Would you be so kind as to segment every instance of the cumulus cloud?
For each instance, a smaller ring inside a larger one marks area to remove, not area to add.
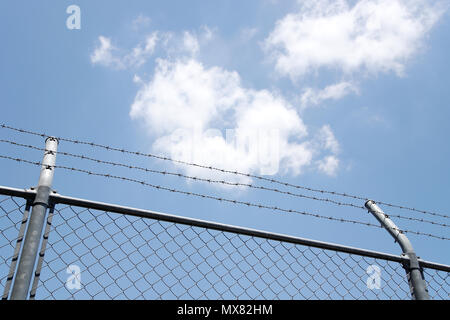
[[[152,151],[183,161],[232,170],[268,175],[280,173],[296,175],[301,174],[308,166],[326,174],[335,174],[338,167],[325,157],[331,155],[336,162],[339,145],[329,126],[324,126],[312,135],[291,103],[278,93],[266,89],[259,90],[243,87],[239,73],[215,66],[207,67],[199,61],[199,52],[202,45],[213,38],[213,31],[204,26],[199,32],[186,31],[181,33],[155,32],[146,37],[146,39],[130,50],[120,50],[112,45],[111,39],[100,36],[98,45],[91,56],[91,63],[117,69],[140,68],[154,52],[158,43],[164,57],[155,59],[155,71],[150,79],[144,79],[135,73],[133,81],[139,88],[130,110],[130,117],[144,124],[147,132],[153,140]],[[243,183],[252,181],[249,177],[221,174],[196,167],[181,166],[185,173],[206,178],[220,178]],[[313,99],[328,99],[339,95],[338,91],[346,91],[348,88],[330,87]]]
[[[132,29],[136,31],[140,29],[145,28],[149,26],[151,22],[151,19],[148,17],[142,14],[140,14],[131,22]]]
[[[317,161],[318,167],[319,170],[324,173],[330,176],[335,176],[338,168],[339,166],[339,160],[336,156],[330,155],[321,160]]]
[[[103,36],[98,36],[98,42],[94,50],[91,54],[90,59],[92,64],[119,70],[128,69],[132,68],[137,69],[147,62],[149,58],[153,55],[158,45],[168,56],[189,56],[194,57],[199,53],[201,45],[211,41],[214,37],[214,30],[206,26],[202,26],[198,32],[186,31],[179,33],[165,32],[155,31],[147,35],[144,40],[131,49],[127,50],[118,48],[113,46],[110,38]],[[137,27],[143,25],[149,19],[143,16],[140,16],[133,21],[132,25]]]
[[[333,154],[335,154],[339,153],[339,148],[340,150],[339,144],[332,131],[330,126],[329,125],[325,125],[319,130],[318,135],[318,141],[322,144],[321,147],[326,150],[330,150]]]
[[[311,143],[315,144],[314,149],[318,152],[317,156],[318,160],[315,161],[316,167],[318,171],[330,176],[335,176],[339,168],[340,160],[339,162],[338,155],[340,152],[340,145],[333,132],[329,125],[323,125],[317,132],[315,136]]]
[[[220,116],[219,113],[234,105],[240,95],[239,78],[237,73],[228,72],[216,67],[205,70],[203,65],[194,60],[172,62],[159,58],[152,81],[140,89],[132,106],[130,115],[134,118],[142,116],[151,129],[159,133],[165,133],[173,131],[179,128],[198,128],[203,131],[214,117]]]
[[[123,57],[124,64],[128,66],[138,67],[145,63],[149,57],[153,54],[158,40],[158,36],[157,32],[154,32],[147,37],[144,42],[139,44],[134,48],[128,54]]]
[[[91,63],[95,65],[96,64],[106,67],[110,67],[114,69],[123,69],[133,67],[139,67],[146,62],[149,57],[153,54],[158,40],[158,35],[156,31],[147,36],[145,40],[132,49],[128,53],[124,53],[120,50],[111,44],[111,39],[100,35],[98,39],[98,44],[91,55]]]
[[[257,90],[246,88],[241,84],[240,76],[235,72],[218,67],[207,67],[193,58],[171,60],[159,59],[152,79],[147,83],[142,83],[131,107],[130,116],[134,119],[142,121],[155,138],[154,149],[177,159],[207,165],[211,165],[227,169],[264,174],[274,174],[280,171],[286,173],[299,174],[308,166],[312,164],[315,157],[321,152],[336,151],[336,142],[329,126],[321,130],[319,137],[308,140],[308,130],[296,111],[282,96],[267,90]],[[187,173],[201,175],[212,174],[192,167],[184,167]],[[227,178],[249,182],[248,178],[235,176]]]
[[[422,0],[359,0],[352,6],[345,0],[299,1],[301,7],[299,12],[289,14],[277,22],[274,29],[265,41],[265,48],[275,62],[275,68],[281,75],[285,75],[294,79],[321,68],[328,68],[332,70],[340,70],[346,74],[363,71],[371,73],[388,72],[395,72],[398,76],[403,74],[406,61],[412,57],[422,46],[424,38],[439,19],[444,11],[443,2]]]
[[[187,31],[185,31],[183,35],[183,45],[186,50],[192,55],[194,55],[198,53],[199,49],[199,43],[197,37],[196,37],[191,33]]]
[[[326,87],[320,90],[316,90],[311,88],[305,88],[301,96],[301,106],[304,107],[317,105],[326,100],[337,100],[342,98],[351,93],[358,93],[358,88],[350,82],[344,81]]]
[[[201,33],[200,38],[204,41],[210,41],[214,39],[216,30],[211,28],[208,26],[207,25],[203,25],[201,28]]]
[[[177,57],[184,56],[189,56],[194,57],[200,52],[200,48],[205,45],[209,42],[213,40],[215,35],[215,31],[207,26],[202,26],[199,30],[195,31],[184,31],[180,33],[166,32],[161,33],[162,35],[162,47],[167,54],[171,56]]]
[[[92,64],[98,64],[106,67],[123,68],[124,66],[120,58],[116,56],[117,49],[111,43],[111,39],[103,36],[99,36],[98,41],[98,45],[93,52],[90,57]]]

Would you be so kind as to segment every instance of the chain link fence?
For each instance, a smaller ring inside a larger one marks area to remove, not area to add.
[[[0,292],[3,293],[7,284],[11,285],[10,273],[11,265],[17,263],[18,249],[17,241],[21,235],[23,235],[29,212],[27,206],[27,200],[20,198],[0,196]]]
[[[196,223],[181,223],[146,217],[123,214],[59,203],[49,215],[43,243],[31,295],[37,299],[411,299],[409,286],[400,257],[382,254],[378,255],[352,252],[341,250],[332,245],[328,248],[296,243],[295,238],[291,241],[283,241],[269,235],[265,236],[252,235],[247,232],[239,232],[239,228],[209,228]],[[27,218],[27,200],[18,197],[0,196],[0,288],[3,292],[11,283],[11,264],[17,260],[17,239],[21,237],[22,221]],[[424,273],[431,299],[449,299],[450,289],[450,272],[431,267],[429,262]]]

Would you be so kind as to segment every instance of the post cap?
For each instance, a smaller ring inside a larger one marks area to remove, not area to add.
[[[371,203],[375,204],[375,201],[371,200],[367,200],[365,203],[365,207],[368,208],[368,205],[371,201]]]
[[[55,137],[50,136],[46,138],[45,141],[46,143],[47,141],[48,140],[52,140],[56,141],[59,146],[59,139]]]

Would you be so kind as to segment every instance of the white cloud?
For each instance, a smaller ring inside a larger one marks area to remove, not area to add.
[[[318,169],[324,173],[330,176],[335,176],[339,167],[339,161],[336,157],[331,155],[332,156],[328,156],[323,159],[318,161],[317,163],[318,165]]]
[[[195,32],[185,31],[181,33],[163,32],[155,31],[147,35],[144,41],[140,42],[133,48],[129,50],[120,49],[113,46],[110,38],[103,36],[99,36],[97,46],[91,55],[91,63],[114,69],[127,69],[132,68],[137,69],[147,62],[149,58],[153,55],[158,45],[162,48],[164,53],[169,56],[189,56],[194,57],[199,53],[200,47],[210,41],[214,38],[214,30],[206,26],[202,26],[199,32]],[[142,23],[146,21],[145,17],[139,16],[133,23]]]
[[[198,31],[185,31],[180,34],[176,33],[167,32],[165,39],[165,44],[164,46],[168,54],[172,56],[189,56],[194,57],[200,52],[200,48],[207,44],[209,42],[213,40],[215,36],[215,31],[207,26],[203,25]]]
[[[199,43],[197,37],[195,36],[191,33],[187,31],[185,31],[183,35],[183,45],[186,51],[193,55],[197,54],[199,50]]]
[[[421,48],[425,37],[444,11],[443,2],[420,0],[361,0],[351,7],[346,0],[325,0],[315,1],[309,0],[300,2],[301,8],[299,12],[289,14],[277,22],[274,29],[265,41],[265,47],[275,62],[275,68],[282,75],[287,75],[294,79],[323,67],[348,73],[364,71],[372,73],[385,72],[393,72],[402,76],[406,62]]]
[[[91,55],[91,63],[101,65],[105,67],[110,67],[114,69],[124,69],[132,67],[139,67],[146,62],[148,58],[152,55],[156,46],[158,40],[158,36],[157,32],[154,32],[147,36],[144,42],[140,43],[135,47],[130,50],[130,52],[124,54],[123,52],[111,44],[111,39],[103,36],[98,36],[99,44]]]
[[[99,44],[91,55],[91,62],[94,64],[98,64],[107,67],[111,67],[115,68],[122,69],[124,66],[121,60],[114,54],[117,50],[111,43],[111,39],[103,36],[99,36],[98,41],[99,39]]]
[[[218,67],[207,68],[195,59],[190,58],[173,61],[159,59],[152,79],[147,83],[142,84],[131,107],[130,116],[134,119],[142,121],[155,140],[153,147],[156,151],[171,155],[175,159],[247,172],[256,172],[264,174],[274,174],[273,169],[299,174],[308,166],[312,164],[314,157],[321,152],[335,151],[336,145],[330,128],[322,129],[320,143],[313,143],[307,140],[308,135],[307,128],[298,114],[284,98],[267,90],[254,90],[243,87],[238,74]],[[183,167],[190,174],[211,176],[211,172],[191,167]],[[233,129],[236,139],[227,139],[224,129]],[[256,152],[248,151],[256,145],[249,143],[255,138],[257,142]],[[236,176],[227,178],[249,181],[247,178]],[[275,156],[278,162],[274,168]],[[266,153],[262,158],[261,153]]]
[[[142,116],[147,124],[157,133],[166,134],[180,128],[197,128],[204,131],[212,119],[235,104],[240,95],[239,78],[237,73],[229,72],[216,68],[205,69],[201,64],[194,60],[180,61],[174,63],[159,58],[153,79],[140,89],[132,106],[130,115],[134,118]]]
[[[323,157],[320,159],[315,161],[318,171],[326,174],[330,176],[335,176],[339,168],[340,162],[337,156],[340,151],[340,146],[334,134],[329,125],[324,125],[317,131],[315,138],[311,141],[315,146],[314,148],[317,152],[317,156],[321,155]]]
[[[337,154],[338,153],[340,148],[339,144],[332,131],[330,126],[328,125],[324,125],[320,130],[318,134],[318,140],[321,144],[321,147],[326,150],[330,150],[333,154]]]
[[[138,67],[145,63],[149,57],[153,54],[158,40],[158,36],[157,32],[154,32],[148,36],[144,42],[139,44],[134,48],[128,54],[123,57],[124,64],[128,66]]]
[[[132,80],[139,88],[130,110],[130,117],[144,124],[148,134],[153,140],[152,148],[155,152],[168,155],[174,159],[232,170],[268,175],[279,173],[298,175],[309,167],[324,171],[317,161],[330,153],[337,162],[336,155],[339,145],[329,126],[324,126],[309,139],[308,128],[290,103],[279,94],[269,90],[257,90],[243,87],[239,73],[218,67],[205,67],[198,59],[201,46],[214,37],[213,31],[206,27],[196,32],[186,31],[181,33],[155,32],[147,36],[145,40],[130,50],[119,50],[113,46],[110,39],[100,35],[98,45],[91,56],[91,63],[118,69],[139,68],[153,55],[158,44],[162,51],[156,51],[164,56],[155,60],[155,72],[149,81],[135,74]],[[223,175],[196,167],[180,166],[187,174],[208,178],[220,178],[244,183],[252,181],[248,177],[232,175]],[[336,85],[318,93],[316,100],[336,98],[349,88]]]
[[[338,100],[351,93],[358,93],[358,88],[350,82],[344,81],[339,83],[328,86],[321,90],[317,90],[310,88],[306,88],[303,92],[301,96],[301,106],[305,107],[313,105],[317,105],[326,100]]]
[[[142,14],[140,14],[132,21],[131,25],[133,29],[134,30],[136,31],[140,29],[148,27],[150,25],[151,19],[148,17]]]
[[[203,25],[201,28],[202,33],[201,34],[201,38],[205,41],[211,41],[215,36],[215,32],[217,32],[213,29],[212,29],[206,25]]]

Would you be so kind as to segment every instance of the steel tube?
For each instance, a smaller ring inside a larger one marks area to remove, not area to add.
[[[10,288],[13,280],[16,269],[17,262],[22,245],[27,223],[28,222],[29,214],[31,206],[31,201],[27,200],[26,206],[24,212],[21,225],[19,230],[19,234],[16,242],[16,246],[14,252],[11,262],[10,269],[4,289],[4,293],[2,299],[3,300],[7,300],[10,292]]]
[[[50,192],[53,180],[56,158],[57,147],[58,143],[57,139],[51,137],[46,139],[45,146],[45,151],[42,163],[38,185],[28,226],[22,252],[20,258],[16,275],[11,295],[11,300],[23,300],[27,299],[28,294],[30,287],[32,276],[39,250],[39,246],[42,236],[42,232],[47,210]]]
[[[373,200],[368,200],[365,204],[366,207],[399,244],[404,254],[409,257],[408,275],[410,284],[411,292],[414,299],[419,300],[429,300],[429,296],[418,259],[415,253],[412,245],[408,238],[403,234],[395,224],[376,204]]]
[[[57,204],[71,205],[79,207],[121,214],[130,215],[176,223],[212,229],[262,238],[270,240],[275,240],[341,252],[391,261],[396,262],[409,262],[409,257],[381,252],[346,246],[342,245],[280,234],[259,230],[202,220],[165,213],[100,202],[70,197],[58,194],[50,193],[50,202]],[[23,198],[27,199],[35,197],[35,190],[27,189],[22,189],[0,186],[0,194]],[[420,259],[419,260],[421,267],[448,272],[450,272],[450,266]]]
[[[70,197],[52,193],[50,197],[52,202],[56,204],[61,204],[102,211],[128,215],[193,226],[255,237],[301,245],[351,254],[403,263],[410,258],[391,254],[358,248],[331,243],[297,237],[265,231],[252,229],[243,227],[191,218],[172,214],[153,211],[94,201]],[[450,271],[450,266],[440,265],[436,265],[439,270]],[[430,268],[435,264],[431,262],[426,262]]]

